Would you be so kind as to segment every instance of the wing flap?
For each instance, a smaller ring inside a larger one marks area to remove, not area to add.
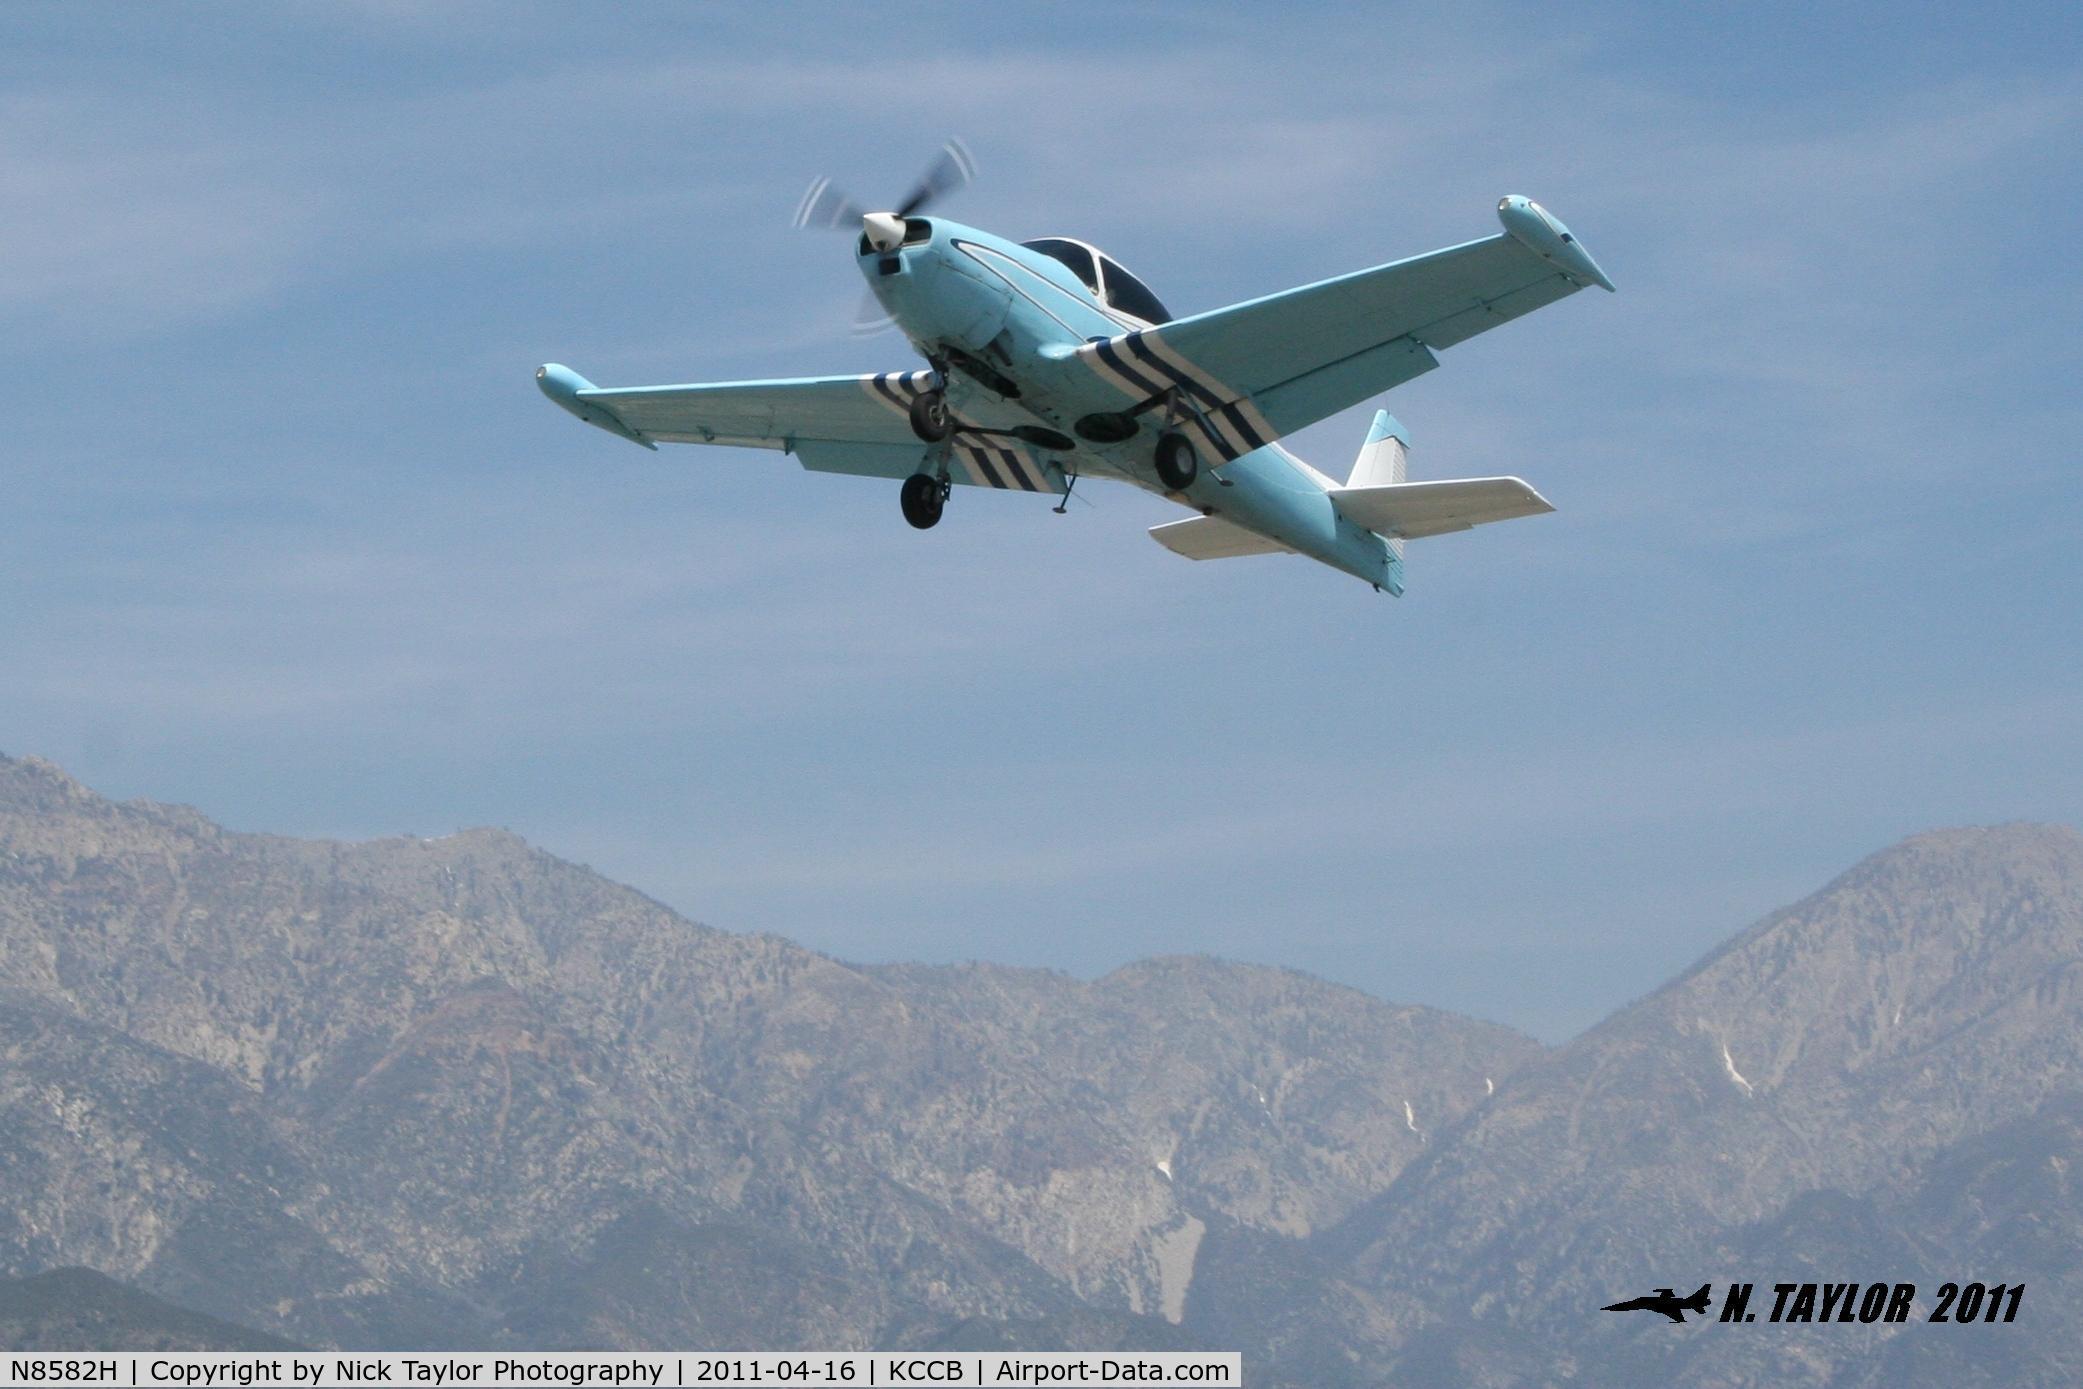
[[[1412,539],[1471,529],[1475,525],[1547,513],[1555,508],[1526,482],[1516,477],[1485,478],[1412,482],[1330,490],[1329,495],[1339,511],[1355,523],[1383,535]]]
[[[1286,552],[1286,547],[1243,527],[1217,517],[1202,516],[1156,526],[1150,529],[1149,534],[1168,549],[1189,559],[1204,560]]]
[[[794,454],[805,469],[817,472],[900,480],[920,470],[926,446],[915,440],[909,445],[810,440],[797,443]]]
[[[1016,491],[1062,495],[1066,490],[1062,471],[1017,442],[984,439],[977,442],[956,441],[949,455],[949,478],[956,483]],[[792,451],[807,470],[899,480],[933,465],[932,448],[915,439],[901,445],[817,440],[798,441]]]
[[[1439,362],[1427,346],[1408,337],[1400,338],[1291,379],[1258,395],[1256,406],[1272,428],[1284,436],[1436,368]]]

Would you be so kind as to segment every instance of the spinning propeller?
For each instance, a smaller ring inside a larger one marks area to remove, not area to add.
[[[973,182],[977,171],[973,156],[960,139],[950,138],[903,201],[891,210],[873,211],[862,206],[825,176],[813,181],[799,202],[793,221],[794,227],[851,232],[857,224],[870,246],[879,251],[895,250],[903,241],[905,219],[925,210],[940,198]],[[854,333],[864,336],[879,332],[893,323],[870,292],[855,319]]]

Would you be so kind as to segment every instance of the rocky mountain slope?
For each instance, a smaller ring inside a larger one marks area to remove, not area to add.
[[[498,831],[343,845],[228,833],[186,808],[109,802],[35,759],[0,761],[0,1261],[11,1272],[83,1263],[208,1312],[299,1340],[375,1346],[479,1343],[856,1345],[1101,1314],[1180,1322],[1211,1222],[1294,1240],[1347,1217],[1423,1150],[1425,1128],[1450,1123],[1537,1048],[1508,1029],[1376,1000],[1300,975],[1194,959],[1147,962],[1090,984],[1036,970],[852,968],[773,938],[717,933]]]
[[[0,1273],[86,1264],[174,1302],[300,1342],[381,1345],[1242,1347],[1255,1384],[1999,1384],[2083,1379],[2083,1190],[2083,836],[2031,825],[1927,834],[1880,853],[1571,1043],[1547,1051],[1505,1029],[1275,971],[1200,959],[1149,960],[1095,981],[1000,967],[849,966],[772,938],[717,933],[498,831],[343,845],[228,833],[187,809],[103,800],[44,762],[0,759]],[[1941,1282],[2026,1282],[2025,1313],[2014,1326],[1684,1326],[1596,1309],[1659,1285],[1874,1280]]]
[[[1568,1345],[1582,1369],[1545,1378],[1611,1384],[1616,1364],[1637,1364],[1644,1383],[1861,1382],[1883,1356],[1900,1370],[1977,1338],[2053,1380],[2073,1381],[2083,1324],[2076,1314],[2083,1081],[2083,838],[2066,829],[2017,826],[1926,834],[1873,857],[1815,895],[1746,931],[1672,984],[1513,1074],[1493,1101],[1336,1232],[1344,1275],[1366,1289],[1423,1288],[1424,1298],[1399,1300],[1389,1339],[1459,1346]],[[1586,1321],[1585,1308],[1656,1284],[1881,1279],[1916,1281],[1930,1298],[1943,1281],[2030,1282],[2034,1313],[2027,1326],[1775,1329],[1694,1327],[1671,1335],[1618,1318]],[[1737,1362],[1751,1364],[1750,1378],[1728,1378]]]
[[[89,1269],[64,1268],[22,1279],[0,1278],[0,1348],[29,1352],[94,1351],[292,1350],[293,1344],[168,1304]]]

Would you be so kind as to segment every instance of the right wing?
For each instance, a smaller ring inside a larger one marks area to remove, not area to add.
[[[1089,344],[1076,355],[1126,394],[1143,402],[1176,390],[1197,417],[1186,427],[1202,446],[1227,461],[1436,367],[1435,353],[1593,284],[1612,285],[1561,223],[1525,198],[1507,198],[1498,209],[1505,233]]]
[[[930,447],[913,434],[908,417],[909,405],[930,377],[928,372],[607,389],[598,388],[568,368],[552,363],[537,370],[537,383],[554,402],[583,420],[648,447],[663,442],[766,448],[790,453],[810,470],[900,479],[918,471],[929,461]],[[1019,441],[992,436],[958,439],[951,454],[954,481],[1013,490],[1063,492],[1062,476]]]

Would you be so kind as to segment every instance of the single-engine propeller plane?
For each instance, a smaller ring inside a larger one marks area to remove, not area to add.
[[[1083,478],[1121,479],[1180,502],[1201,514],[1151,528],[1164,546],[1193,560],[1292,551],[1401,594],[1404,541],[1554,509],[1516,476],[1416,482],[1405,478],[1406,431],[1382,411],[1342,484],[1282,448],[1282,437],[1433,369],[1439,351],[1589,286],[1614,287],[1570,230],[1533,200],[1508,195],[1496,207],[1503,231],[1485,238],[1189,317],[1175,318],[1140,280],[1093,246],[1064,236],[1014,242],[924,211],[974,174],[969,152],[950,141],[908,197],[888,210],[866,210],[822,179],[802,199],[797,224],[856,231],[855,258],[877,304],[924,359],[927,368],[870,375],[602,389],[558,363],[537,369],[541,391],[578,418],[645,447],[668,442],[781,449],[813,471],[883,477],[899,482],[902,514],[917,529],[936,525],[956,483],[1049,496],[1058,512]]]

